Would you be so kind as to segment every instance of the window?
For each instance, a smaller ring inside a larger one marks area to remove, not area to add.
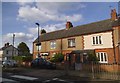
[[[94,36],[92,39],[92,43],[93,45],[97,45],[102,44],[102,40],[101,36]]]
[[[56,53],[54,53],[53,52],[52,57],[54,57]]]
[[[56,41],[51,41],[50,44],[51,49],[55,49],[56,47]]]
[[[38,47],[40,51],[41,50],[41,46],[36,46],[36,47],[38,51]]]
[[[103,52],[99,52],[97,53],[96,54],[98,59],[100,63],[107,63],[108,62],[107,57],[107,53]]]
[[[71,39],[68,39],[68,47],[70,48],[71,47],[75,47],[75,38]]]
[[[7,50],[6,53],[7,54],[10,52]]]

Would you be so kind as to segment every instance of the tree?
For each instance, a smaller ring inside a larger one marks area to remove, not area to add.
[[[20,43],[19,43],[18,47],[19,51],[19,55],[26,56],[30,55],[30,51],[28,45],[27,47],[26,43],[22,42]]]

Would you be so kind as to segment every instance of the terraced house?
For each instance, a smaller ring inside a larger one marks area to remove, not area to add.
[[[78,26],[74,27],[73,26],[71,22],[67,22],[66,24],[66,28],[65,29],[52,32],[42,34],[41,36],[40,34],[40,39],[41,45],[40,54],[42,57],[49,58],[53,57],[55,53],[61,53],[65,55],[65,58],[67,57],[66,55],[69,53],[73,53],[78,52],[78,54],[73,56],[72,57],[72,61],[74,61],[79,60],[76,58],[80,58],[79,61],[80,59],[83,63],[85,58],[84,55],[85,57],[88,53],[89,52],[94,52],[95,54],[98,58],[100,63],[120,63],[120,18],[117,14],[115,9],[114,9],[112,10],[111,11],[111,18],[109,19],[104,20],[88,24]],[[36,44],[38,43],[38,37],[33,43],[33,57],[34,59],[38,57],[37,56],[38,53]],[[81,58],[78,56],[82,56]]]

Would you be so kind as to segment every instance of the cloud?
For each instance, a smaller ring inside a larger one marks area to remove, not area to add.
[[[28,5],[21,6],[18,11],[17,19],[20,20],[31,22],[35,22],[38,21],[42,23],[50,21],[55,21],[66,22],[64,21],[69,20],[75,22],[82,20],[83,17],[82,16],[79,12],[79,14],[77,13],[69,13],[69,14],[66,12],[75,11],[76,11],[80,9],[80,8],[84,8],[86,6],[82,4],[80,4],[80,2],[79,5],[74,5],[77,4],[78,4],[78,3],[74,3],[74,4],[72,3],[36,3],[35,6],[31,6],[27,4]]]
[[[30,34],[26,34],[22,32],[16,33],[18,32],[14,33],[15,35],[15,46],[19,46],[17,45],[21,42],[26,42],[28,44],[32,44],[32,43],[34,40],[34,35]],[[4,43],[10,42],[8,43],[12,44],[13,42],[13,33],[10,33],[3,35],[3,39],[2,39]]]
[[[19,32],[12,33],[8,33],[2,36],[2,40],[3,44],[4,44],[8,42],[11,44],[13,43],[13,34],[15,34],[15,47],[17,47],[18,46],[20,42],[25,42],[27,44],[31,51],[32,53],[32,42],[37,38],[38,28],[37,27],[33,28],[35,27],[30,27],[32,28],[28,28],[28,32],[27,33]],[[54,24],[42,26],[39,27],[43,29],[44,29],[48,32],[49,32],[57,30],[64,29],[65,27],[65,23],[57,23],[59,24]],[[5,45],[1,45],[3,46]]]
[[[29,4],[29,5],[33,3],[34,0],[18,0],[16,1],[19,5],[23,6]]]
[[[48,32],[50,32],[58,30],[65,29],[65,23],[60,23],[56,24],[51,24],[43,26],[38,27],[41,29],[44,29]],[[28,28],[28,31],[30,34],[37,35],[38,31],[38,28],[36,27],[32,27],[34,28]]]

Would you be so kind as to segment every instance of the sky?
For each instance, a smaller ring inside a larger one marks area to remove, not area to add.
[[[14,32],[15,36],[15,46],[17,47],[20,42],[24,42],[27,44],[31,51],[32,53],[32,48],[33,42],[37,37],[37,27],[35,24],[36,22],[40,24],[40,29],[44,29],[48,32],[54,31],[57,30],[65,29],[66,20],[67,21],[71,21],[73,24],[73,26],[77,26],[94,22],[102,20],[108,19],[112,16],[110,16],[111,9],[115,8],[117,11],[118,13],[118,2],[2,2],[2,44],[0,47],[4,46],[4,44],[8,42],[11,44],[12,44],[13,37],[12,37]]]

